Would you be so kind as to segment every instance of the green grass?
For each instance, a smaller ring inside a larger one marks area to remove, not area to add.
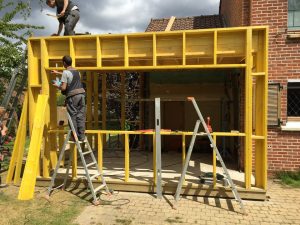
[[[85,206],[89,205],[89,202],[85,201],[74,195],[70,193],[61,191],[57,192],[50,198],[50,202],[43,198],[46,193],[44,188],[36,188],[36,193],[33,200],[27,201],[21,201],[17,200],[18,188],[16,187],[11,186],[0,190],[0,204],[1,220],[0,224],[14,225],[15,224],[38,225],[42,224],[45,225],[50,225],[73,224],[74,219],[78,216]]]
[[[285,171],[279,172],[276,174],[276,178],[280,179],[283,184],[288,185],[292,187],[300,188],[300,170],[296,172],[289,172]]]

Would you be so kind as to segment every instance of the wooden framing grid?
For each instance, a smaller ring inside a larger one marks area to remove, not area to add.
[[[92,97],[99,88],[97,82],[99,71],[107,76],[106,72],[118,72],[122,74],[122,85],[124,85],[124,72],[175,70],[240,68],[245,71],[244,130],[237,133],[224,133],[216,132],[212,134],[215,140],[220,136],[239,136],[244,138],[244,157],[245,179],[244,186],[246,190],[251,190],[251,179],[252,171],[255,171],[255,187],[266,190],[267,186],[267,125],[268,37],[268,27],[262,26],[256,27],[248,27],[209,29],[185,31],[139,33],[127,34],[89,35],[77,36],[30,38],[28,42],[28,68],[29,80],[28,85],[29,111],[29,129],[32,133],[34,119],[40,112],[36,110],[38,95],[41,94],[49,96],[45,117],[44,147],[40,169],[42,177],[48,178],[50,169],[55,166],[57,155],[56,136],[62,131],[57,124],[56,88],[51,85],[51,80],[55,79],[50,70],[63,70],[61,58],[65,55],[70,55],[73,60],[73,66],[79,70],[87,72],[87,133],[93,134],[97,141],[94,146],[98,146],[98,157],[100,169],[102,169],[103,155],[102,150],[104,142],[104,135],[115,133],[124,135],[126,160],[125,165],[125,184],[129,180],[129,134],[145,134],[154,136],[153,132],[111,131],[106,130],[106,110],[104,104],[101,109],[96,108],[92,109]],[[93,115],[97,115],[98,110],[102,110],[102,131],[94,130],[98,125],[97,119],[93,121]],[[185,149],[185,135],[192,135],[188,132],[175,134],[171,132],[164,135],[182,135],[182,145]],[[105,82],[102,82],[102,95],[105,100]],[[253,167],[252,156],[255,155],[255,163]],[[122,125],[124,121],[124,111],[122,111]],[[214,156],[214,174],[216,164]],[[76,164],[75,169],[73,175],[76,176]]]

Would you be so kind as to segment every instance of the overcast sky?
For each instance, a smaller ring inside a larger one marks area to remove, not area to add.
[[[172,16],[183,17],[218,14],[219,0],[73,0],[80,8],[81,17],[75,29],[76,33],[82,33],[89,32],[93,34],[114,33],[121,33],[144,32],[152,17],[153,18],[169,18]],[[27,23],[44,26],[46,29],[39,31],[35,31],[35,36],[46,36],[51,34],[57,32],[58,23],[56,19],[45,15],[48,13],[55,14],[56,10],[48,7],[45,3],[41,10],[41,6],[37,0],[31,0],[32,13]]]

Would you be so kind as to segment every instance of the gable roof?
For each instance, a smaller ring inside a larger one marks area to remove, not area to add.
[[[181,18],[175,18],[175,20],[170,30],[172,31],[179,30],[188,30],[199,29],[216,28],[220,28],[225,27],[225,24],[222,16],[220,15],[209,15],[205,16],[197,16]],[[165,30],[170,20],[170,18],[163,18],[161,19],[151,19],[151,20],[146,30],[146,32],[166,31]]]

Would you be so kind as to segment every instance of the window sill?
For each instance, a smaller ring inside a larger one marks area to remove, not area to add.
[[[300,30],[288,30],[287,33],[287,38],[290,39],[299,39],[300,37]]]
[[[287,122],[285,126],[281,126],[281,130],[284,131],[300,131],[300,123],[299,121],[295,122],[296,121],[289,121],[291,122]]]

